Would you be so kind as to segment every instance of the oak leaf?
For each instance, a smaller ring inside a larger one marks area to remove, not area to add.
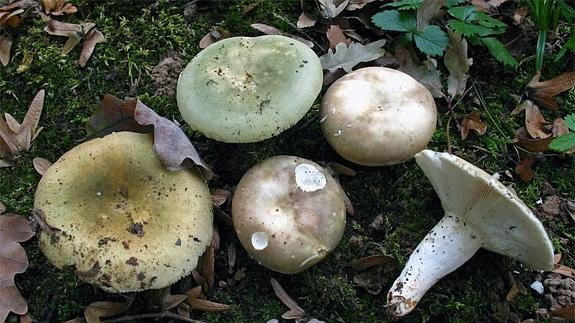
[[[326,35],[329,41],[329,48],[333,50],[334,50],[337,44],[342,43],[348,46],[352,43],[350,39],[346,37],[341,28],[337,25],[330,25],[326,33]]]
[[[396,46],[394,54],[396,61],[399,65],[398,70],[399,70],[413,77],[429,90],[434,98],[439,98],[444,96],[442,91],[443,87],[440,78],[440,74],[435,65],[430,59],[420,62],[416,55],[409,50],[409,49],[402,46]]]
[[[340,68],[341,68],[348,73],[352,72],[353,67],[362,62],[368,62],[376,59],[384,55],[385,51],[382,47],[386,41],[382,39],[366,45],[364,45],[354,42],[347,46],[343,43],[338,43],[333,51],[330,48],[327,53],[319,58],[323,68],[332,72],[333,72]]]
[[[22,297],[15,284],[14,278],[16,274],[25,272],[28,267],[28,261],[25,250],[19,243],[27,240],[33,237],[35,233],[32,229],[28,220],[23,217],[11,215],[0,216],[0,314],[0,322],[4,322],[8,316],[10,312],[21,315],[25,315],[28,309],[26,300]]]

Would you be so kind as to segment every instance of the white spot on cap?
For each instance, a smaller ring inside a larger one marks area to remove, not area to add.
[[[267,233],[263,232],[256,232],[252,234],[251,239],[252,246],[253,246],[255,250],[261,250],[265,249],[268,245],[268,237]]]
[[[531,288],[540,294],[543,294],[544,292],[544,288],[543,284],[539,281],[534,281],[530,286]]]
[[[297,186],[304,192],[312,192],[321,189],[325,187],[327,181],[325,176],[320,170],[313,166],[308,164],[298,164],[295,169],[295,178]]]

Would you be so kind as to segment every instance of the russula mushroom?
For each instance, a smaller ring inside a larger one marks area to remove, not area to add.
[[[247,252],[263,266],[281,273],[297,273],[309,268],[323,259],[334,249],[341,239],[344,231],[346,214],[343,192],[337,182],[320,165],[302,158],[290,156],[277,156],[265,160],[252,167],[242,178],[236,188],[232,202],[232,214],[233,224],[240,241]]]
[[[277,135],[300,120],[310,108],[321,90],[323,77],[321,64],[316,54],[308,47],[296,40],[284,36],[268,35],[257,37],[236,37],[224,39],[209,46],[192,59],[180,76],[177,85],[177,101],[182,116],[192,128],[215,140],[233,143],[257,142]]]
[[[387,295],[387,300],[390,313],[400,318],[413,310],[420,299],[438,280],[455,270],[473,256],[480,247],[491,251],[511,257],[539,270],[548,270],[553,268],[553,251],[552,244],[541,223],[518,197],[502,184],[489,174],[464,160],[449,153],[439,153],[428,150],[424,150],[415,156],[417,162],[430,180],[441,201],[445,215],[420,243],[412,254],[400,275],[395,281]]]
[[[58,268],[73,267],[80,278],[109,292],[129,292],[166,287],[188,274],[195,268],[199,257],[212,240],[212,207],[210,193],[200,174],[196,170],[171,172],[165,168],[155,153],[151,135],[126,132],[120,132],[86,142],[74,148],[65,154],[47,170],[37,187],[34,204],[35,212],[43,218],[47,225],[47,230],[43,230],[39,238],[40,247],[48,260]]]
[[[368,67],[357,70],[342,77],[332,84],[324,95],[320,113],[320,121],[324,136],[336,152],[344,158],[355,163],[368,166],[378,166],[398,164],[410,159],[418,152],[425,148],[431,139],[436,126],[436,107],[431,93],[421,84],[410,76],[400,71],[383,67]]]

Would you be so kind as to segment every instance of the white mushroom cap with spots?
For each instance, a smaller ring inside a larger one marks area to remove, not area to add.
[[[311,107],[321,90],[323,78],[321,63],[313,50],[296,40],[284,36],[269,35],[257,37],[233,37],[216,42],[202,51],[192,60],[181,74],[177,86],[177,97],[178,105],[183,117],[190,126],[208,137],[219,141],[236,143],[255,142],[275,136],[299,121]]]
[[[42,178],[36,190],[34,207],[54,232],[43,231],[39,238],[41,249],[51,263],[60,268],[73,266],[80,278],[109,292],[129,292],[167,287],[196,268],[198,259],[212,240],[212,212],[211,197],[207,186],[197,171],[167,171],[155,153],[151,135],[122,132],[86,142],[70,150],[48,169]]]
[[[390,311],[396,316],[400,317],[412,311],[420,299],[437,281],[463,264],[481,247],[516,259],[539,270],[550,270],[553,266],[553,249],[551,241],[541,223],[523,202],[501,183],[487,173],[455,155],[424,150],[416,155],[416,161],[428,177],[441,201],[445,214],[441,221],[431,230],[413,252],[401,274],[394,283],[387,296]]]
[[[337,153],[346,159],[358,164],[369,166],[378,166],[398,164],[412,158],[418,152],[425,148],[431,139],[436,126],[436,107],[431,93],[419,82],[403,72],[383,67],[367,67],[355,71],[344,76],[333,83],[324,95],[320,113],[320,121],[324,136]]]

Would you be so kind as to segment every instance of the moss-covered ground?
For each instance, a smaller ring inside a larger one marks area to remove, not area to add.
[[[53,161],[85,138],[85,122],[98,107],[100,97],[108,92],[121,98],[136,95],[160,114],[183,123],[173,96],[156,96],[150,72],[169,50],[177,51],[186,63],[199,51],[198,42],[213,26],[219,26],[237,35],[254,36],[260,34],[248,26],[258,21],[288,32],[295,31],[285,20],[295,22],[300,12],[299,1],[252,0],[212,1],[207,10],[199,12],[188,20],[184,15],[185,1],[116,0],[112,1],[78,0],[79,13],[68,21],[88,20],[96,22],[107,41],[97,46],[95,53],[84,69],[75,64],[81,48],[76,48],[67,56],[59,55],[65,39],[46,35],[41,19],[28,19],[14,34],[16,38],[11,65],[0,68],[0,112],[8,112],[21,121],[31,100],[39,89],[45,89],[47,94],[40,124],[44,129],[29,151],[23,155],[13,168],[0,169],[0,199],[11,213],[27,215],[31,214],[35,187],[40,177],[31,165],[33,157],[43,157]],[[279,154],[296,155],[322,162],[335,161],[353,168],[358,172],[356,177],[342,177],[342,184],[356,208],[356,215],[349,218],[344,237],[339,246],[326,260],[306,272],[291,276],[274,273],[259,266],[239,247],[236,267],[246,267],[246,277],[230,287],[217,287],[208,295],[212,300],[232,305],[232,310],[227,313],[210,314],[193,312],[193,318],[214,322],[262,322],[279,316],[287,310],[273,294],[269,279],[274,276],[309,314],[326,321],[375,322],[385,321],[385,292],[400,269],[383,274],[383,293],[373,296],[352,283],[355,272],[349,266],[355,258],[377,254],[389,255],[403,265],[419,241],[442,216],[441,205],[429,182],[413,161],[398,166],[370,168],[356,166],[338,157],[323,138],[317,120],[318,102],[300,123],[276,137],[259,143],[236,145],[214,142],[190,130],[186,131],[217,175],[210,187],[233,189],[243,174],[258,161]],[[473,111],[479,111],[490,125],[485,136],[473,134],[463,142],[453,127],[446,130],[448,113],[444,101],[437,100],[440,122],[429,148],[441,151],[446,149],[446,134],[450,132],[452,151],[491,173],[513,170],[516,157],[512,144],[514,130],[522,126],[523,118],[509,115],[515,104],[512,94],[520,95],[533,73],[532,63],[527,63],[518,70],[508,69],[492,61],[482,48],[473,48],[470,57],[480,57],[470,69],[472,88],[454,110],[461,115]],[[504,301],[511,284],[509,275],[528,286],[539,274],[510,259],[485,251],[481,251],[466,264],[435,285],[423,299],[408,321],[463,322],[507,321],[510,312],[523,319],[536,317],[535,310],[544,304],[542,297],[530,289],[511,303]],[[29,271],[17,277],[18,286],[29,303],[31,316],[63,321],[82,316],[84,306],[94,301],[105,299],[106,295],[81,282],[71,273],[59,271],[49,264],[38,249],[36,240],[24,243],[30,260]],[[536,177],[528,183],[502,176],[504,183],[512,186],[527,205],[535,208],[543,183],[548,182],[564,197],[575,198],[575,163],[573,158],[552,156],[538,159]],[[544,219],[557,252],[563,253],[563,263],[575,268],[575,225],[554,219]],[[222,245],[216,264],[216,280],[227,280],[226,247],[236,239],[230,227],[221,227]],[[545,113],[549,120],[575,111],[575,91],[561,96],[561,111]],[[573,68],[573,64],[566,59],[546,68],[546,78]],[[367,227],[379,213],[385,217],[385,227],[375,233]],[[17,70],[18,64],[28,52],[35,57],[29,69],[21,74]],[[248,15],[241,14],[245,6],[255,2],[260,4]]]

